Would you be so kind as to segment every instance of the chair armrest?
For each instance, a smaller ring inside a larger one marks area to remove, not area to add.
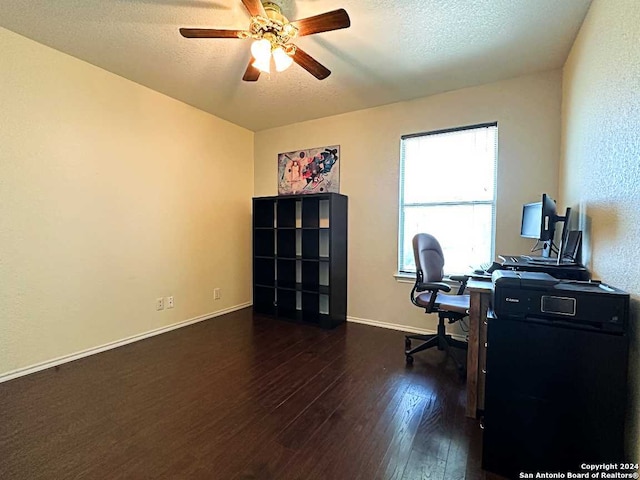
[[[447,284],[443,282],[420,282],[415,285],[417,292],[429,291],[433,291],[435,292],[439,291],[450,292],[452,288]]]
[[[434,311],[436,298],[439,291],[449,292],[452,288],[444,282],[422,282],[417,280],[412,289],[410,297],[413,304],[419,307],[425,308],[426,313],[430,313]],[[416,293],[430,291],[431,295],[428,305],[426,307],[422,304],[418,303],[416,297]]]
[[[450,275],[449,278],[455,281],[461,282],[465,282],[466,283],[470,277],[469,275]]]
[[[465,291],[467,282],[470,277],[469,275],[453,275],[449,276],[449,278],[454,281],[460,282],[460,286],[456,294],[458,295],[462,295]]]

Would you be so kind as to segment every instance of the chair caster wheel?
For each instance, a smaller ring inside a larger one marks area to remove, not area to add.
[[[414,360],[412,355],[406,355],[406,364],[408,365],[412,365]]]
[[[411,347],[411,340],[407,338],[406,340],[405,338],[405,347],[408,351]]]

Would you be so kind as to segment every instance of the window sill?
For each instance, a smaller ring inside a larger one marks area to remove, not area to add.
[[[415,274],[406,273],[402,272],[397,272],[393,275],[397,282],[402,283],[411,283],[411,284],[415,283]]]

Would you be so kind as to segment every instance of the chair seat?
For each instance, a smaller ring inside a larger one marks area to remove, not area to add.
[[[437,309],[450,311],[467,314],[470,307],[470,295],[450,295],[440,294],[437,295],[435,305]],[[426,292],[418,295],[416,298],[417,303],[426,308],[428,306],[431,299],[431,292]]]

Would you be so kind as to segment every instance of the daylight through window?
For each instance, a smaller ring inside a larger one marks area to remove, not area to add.
[[[400,183],[399,272],[416,273],[412,247],[412,237],[419,232],[429,233],[436,237],[442,246],[445,258],[445,274],[469,273],[471,267],[490,261],[493,257],[495,222],[495,188],[497,149],[497,123],[428,133],[403,136],[401,142]]]

